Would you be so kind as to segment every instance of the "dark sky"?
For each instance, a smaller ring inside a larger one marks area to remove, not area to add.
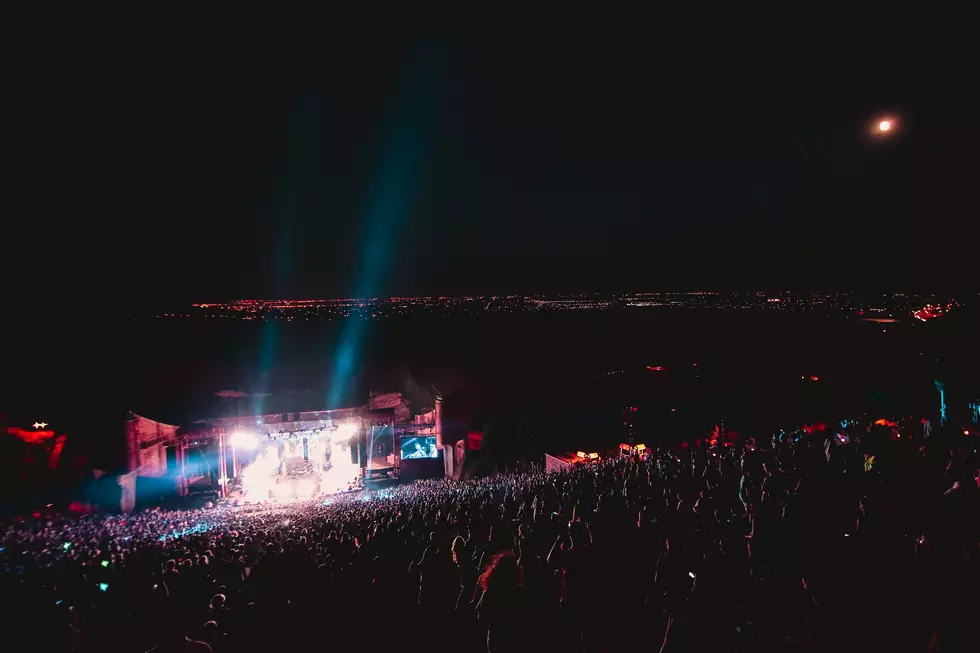
[[[969,287],[974,245],[965,232],[975,212],[976,153],[980,144],[975,85],[941,58],[920,61],[914,70],[870,47],[863,53],[761,46],[748,56],[727,42],[650,45],[656,34],[640,40],[614,27],[557,37],[530,30],[488,37],[455,28],[403,29],[395,19],[375,33],[325,36],[323,50],[290,66],[215,48],[204,56],[168,50],[134,76],[73,77],[63,88],[46,86],[38,104],[43,150],[32,149],[27,166],[47,209],[58,212],[65,248],[91,252],[92,260],[72,254],[72,266],[84,273],[91,263],[110,281],[85,287],[144,304],[267,296],[292,297],[605,289]],[[889,142],[871,141],[864,130],[870,119],[883,113],[898,116],[900,128]]]
[[[644,290],[754,288],[976,289],[976,188],[980,139],[975,53],[946,51],[976,41],[952,34],[949,16],[938,34],[918,25],[879,42],[887,27],[857,28],[861,48],[846,47],[836,31],[807,24],[724,25],[725,34],[661,17],[609,19],[590,14],[573,26],[554,14],[532,24],[523,13],[477,29],[385,10],[355,23],[332,14],[290,31],[182,19],[183,27],[202,25],[195,39],[154,21],[125,24],[118,18],[17,23],[6,84],[4,152],[8,165],[3,232],[3,395],[42,398],[53,392],[76,396],[86,410],[118,415],[118,406],[90,401],[77,387],[111,398],[141,357],[104,313],[128,319],[139,309],[154,311],[169,304],[263,296],[294,297],[569,290]],[[868,140],[866,122],[883,112],[898,115],[901,127],[889,143]]]

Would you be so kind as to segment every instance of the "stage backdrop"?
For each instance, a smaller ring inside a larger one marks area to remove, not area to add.
[[[126,437],[128,457],[128,472],[136,472],[141,476],[151,476],[158,477],[167,475],[167,462],[165,446],[175,444],[178,427],[162,423],[132,413],[126,423]]]

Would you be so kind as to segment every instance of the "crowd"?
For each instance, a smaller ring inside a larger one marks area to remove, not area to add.
[[[472,480],[433,480],[282,505],[218,506],[200,510],[66,518],[42,512],[3,526],[0,546],[5,650],[156,651],[378,650],[497,651],[959,651],[977,651],[980,478],[976,439],[844,443],[828,433],[768,443],[652,451],[647,457],[617,457],[547,475],[537,468]]]

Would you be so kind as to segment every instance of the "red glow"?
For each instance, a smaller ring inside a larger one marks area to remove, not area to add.
[[[928,305],[917,311],[913,312],[912,316],[923,322],[940,317],[945,315],[944,307]]]
[[[58,463],[65,444],[66,437],[65,435],[61,435],[56,438],[55,443],[52,449],[49,460],[49,469],[57,469]]]
[[[655,371],[659,372],[666,371],[667,368],[663,366],[647,366],[647,369],[651,371]]]
[[[16,436],[28,444],[37,444],[47,440],[55,436],[54,430],[41,430],[29,431],[16,427],[7,427],[7,433]]]
[[[811,375],[809,378],[810,380],[814,382],[819,381],[819,378],[820,377]]]
[[[883,418],[875,421],[874,426],[890,427],[893,428],[898,426],[897,422],[891,421]]]

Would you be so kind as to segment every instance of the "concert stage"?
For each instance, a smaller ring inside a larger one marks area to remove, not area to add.
[[[231,482],[230,493],[245,501],[259,501],[304,499],[346,491],[359,487],[361,474],[356,443],[358,428],[355,424],[341,424],[311,431],[261,436],[242,431],[235,433],[229,438],[236,474]]]
[[[133,414],[127,422],[128,474],[120,476],[120,485],[127,489],[124,510],[132,510],[137,491],[137,477],[141,489],[148,486],[147,479],[172,482],[171,493],[181,497],[216,497],[250,501],[291,500],[336,493],[363,486],[366,480],[452,476],[458,447],[443,446],[441,422],[442,399],[437,397],[431,410],[412,416],[408,402],[400,393],[371,393],[368,406],[313,411],[272,413],[240,412],[236,415],[197,421],[185,427],[170,426]],[[143,501],[160,501],[168,492],[160,490],[142,491]]]

